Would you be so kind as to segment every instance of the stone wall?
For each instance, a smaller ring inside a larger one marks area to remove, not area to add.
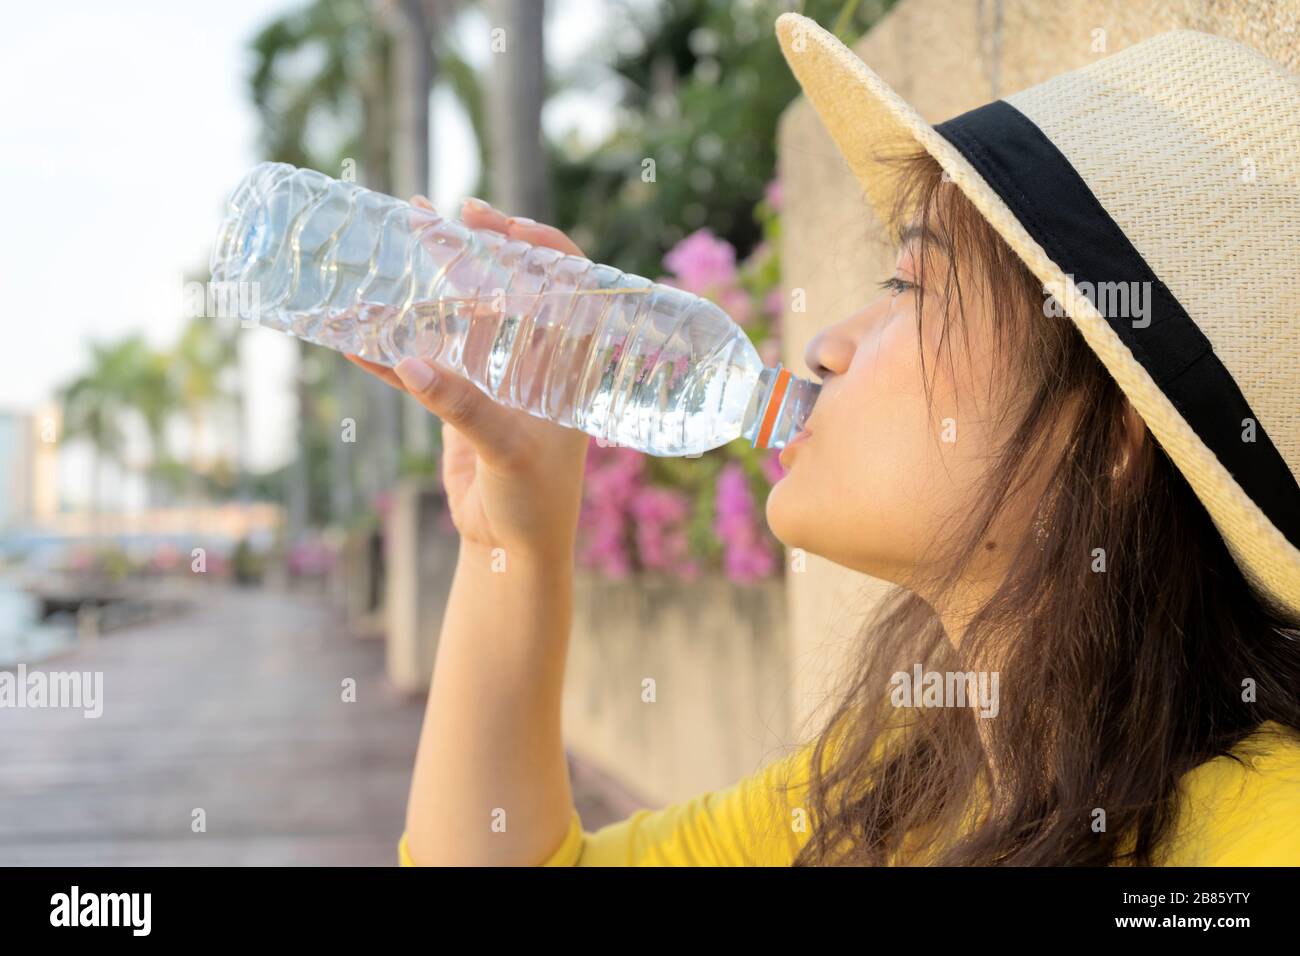
[[[784,588],[778,580],[745,587],[713,575],[690,583],[646,576],[620,583],[585,574],[578,577],[565,687],[564,726],[567,746],[623,782],[650,803],[661,804],[732,784],[782,754],[790,739],[792,704]]]

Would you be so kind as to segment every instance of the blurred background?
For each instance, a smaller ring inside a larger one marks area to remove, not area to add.
[[[438,484],[439,431],[432,416],[327,350],[214,313],[207,294],[209,249],[228,193],[250,167],[267,158],[308,167],[394,195],[426,194],[448,216],[470,195],[566,230],[591,258],[710,297],[743,326],[769,363],[782,355],[782,182],[777,166],[777,122],[798,91],[773,36],[776,15],[797,8],[852,43],[888,11],[890,0],[230,0],[224,4],[140,1],[25,6],[0,40],[7,184],[0,280],[12,344],[0,353],[0,666],[18,695],[0,700],[0,863],[392,863],[455,542]],[[582,515],[580,601],[566,714],[580,808],[589,827],[749,771],[777,719],[785,627],[784,555],[761,519],[766,492],[781,470],[774,457],[739,442],[697,459],[657,459],[593,444]],[[102,714],[20,700],[38,672],[101,675]],[[639,681],[649,666],[678,702],[645,719]],[[691,706],[722,716],[705,732]]]
[[[392,864],[457,541],[438,484],[438,421],[332,352],[209,311],[208,257],[227,194],[256,162],[279,159],[400,196],[424,193],[448,216],[470,195],[566,230],[593,259],[707,295],[738,321],[766,359],[796,365],[813,333],[870,301],[893,259],[851,173],[797,88],[773,36],[776,14],[794,8],[836,33],[930,122],[938,122],[1178,26],[1229,36],[1300,73],[1300,0],[506,0],[127,0],[111,3],[11,4],[0,41],[0,131],[8,190],[0,233],[6,348],[0,351],[0,864]],[[660,459],[595,444],[589,449],[563,722],[578,809],[587,828],[736,782],[814,731],[883,584],[779,546],[763,523],[763,504],[781,466],[740,441],[696,459]]]
[[[892,253],[846,165],[797,87],[773,37],[775,16],[793,8],[833,31],[933,124],[1169,29],[1190,28],[1238,39],[1300,73],[1300,0],[519,0],[124,0],[113,5],[68,1],[13,10],[0,37],[0,130],[8,188],[0,231],[0,288],[10,340],[0,354],[0,864],[395,864],[407,787],[457,543],[438,483],[439,433],[433,417],[329,351],[223,317],[208,307],[210,247],[229,191],[256,162],[282,160],[401,196],[424,193],[448,216],[470,195],[566,230],[591,258],[713,298],[744,328],[765,358],[795,366],[816,329],[862,308],[892,268]],[[736,782],[815,731],[883,584],[779,546],[763,523],[763,503],[780,465],[740,441],[697,459],[659,459],[593,444],[586,477],[563,716],[576,800],[586,828]]]

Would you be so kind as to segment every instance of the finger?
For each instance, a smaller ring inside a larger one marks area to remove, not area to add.
[[[511,421],[514,413],[495,402],[468,380],[425,359],[409,357],[403,359],[395,368],[396,374],[408,392],[429,410],[469,439],[482,458],[501,461],[506,458],[518,434],[518,424]]]
[[[462,210],[462,220],[472,228],[485,228],[504,233],[510,237],[535,245],[553,248],[564,253],[584,257],[582,250],[565,234],[555,227],[539,223],[527,217],[509,217],[485,202],[474,197],[465,200]]]
[[[406,391],[405,387],[392,369],[361,358],[354,354],[344,353],[345,358],[365,371],[379,378],[391,386],[401,391]]]
[[[552,226],[539,223],[525,217],[510,217],[507,221],[507,234],[510,238],[520,240],[534,245],[552,248],[564,253],[585,258],[584,253],[564,232]]]
[[[485,202],[474,198],[466,199],[462,208],[461,219],[468,226],[475,229],[488,229],[505,234],[508,228],[508,217]]]

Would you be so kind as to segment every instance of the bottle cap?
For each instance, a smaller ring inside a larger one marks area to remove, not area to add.
[[[795,376],[779,362],[775,366],[760,373],[751,419],[743,433],[755,448],[782,448],[802,429],[820,392],[821,385]]]

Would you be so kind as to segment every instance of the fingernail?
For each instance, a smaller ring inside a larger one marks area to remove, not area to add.
[[[467,197],[464,203],[464,207],[471,208],[477,210],[487,210],[492,208],[490,204],[483,200],[475,197]]]
[[[532,226],[537,224],[533,219],[525,217],[510,217],[508,220],[508,225],[513,226]]]
[[[429,364],[417,358],[407,357],[397,364],[394,370],[398,377],[407,388],[413,391],[423,391],[432,383],[435,374]]]

